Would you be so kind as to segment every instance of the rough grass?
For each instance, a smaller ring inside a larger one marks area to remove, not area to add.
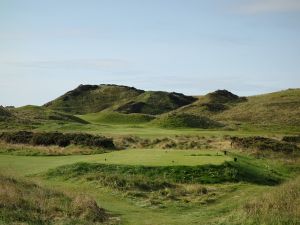
[[[108,216],[104,210],[98,206],[94,200],[85,196],[77,196],[73,198],[62,193],[43,188],[35,184],[30,182],[1,175],[0,176],[0,223],[7,224],[28,224],[32,225],[69,224],[101,224],[107,220]]]
[[[270,225],[296,225],[300,224],[300,177],[298,176],[297,178],[293,179],[258,196],[251,199],[251,200],[244,204],[244,206],[237,210],[234,210],[232,215],[220,224],[248,225],[255,225],[259,224]]]
[[[143,138],[135,136],[130,135],[122,136],[118,136],[114,137],[114,142],[116,146],[120,149],[124,149],[128,148],[132,149],[134,148],[141,149],[145,148],[147,149],[151,148],[162,149],[196,149],[200,150],[207,149],[213,149],[224,150],[230,148],[230,141],[225,139],[222,137],[209,137],[193,135],[176,135],[172,137],[152,138]]]
[[[115,112],[100,112],[96,113],[87,114],[79,116],[82,119],[92,123],[113,124],[137,124],[146,123],[154,119],[156,117],[150,115],[134,113],[130,114],[126,114]]]
[[[284,178],[279,171],[275,171],[274,168],[270,169],[266,169],[263,164],[250,163],[248,158],[239,157],[238,162],[225,162],[219,165],[211,165],[211,164],[195,166],[181,166],[177,165],[171,166],[157,166],[127,165],[104,164],[94,163],[77,163],[73,165],[62,166],[48,172],[46,176],[50,177],[61,176],[67,178],[71,178],[89,175],[90,177],[94,176],[96,177],[100,174],[105,177],[116,176],[116,180],[122,180],[126,179],[131,180],[137,178],[141,178],[148,182],[157,181],[171,183],[213,183],[236,182],[244,181],[245,182],[260,184],[267,184],[271,185],[280,183]]]
[[[209,204],[218,200],[229,190],[221,188],[220,185],[226,185],[229,183],[234,183],[243,182],[251,184],[266,185],[275,185],[286,179],[276,167],[267,168],[263,163],[252,163],[250,158],[239,157],[237,162],[227,162],[217,165],[181,166],[176,165],[170,166],[154,166],[132,165],[101,164],[97,163],[78,163],[59,167],[48,171],[44,176],[50,180],[77,181],[88,182],[92,185],[103,187],[116,191],[122,196],[124,195],[139,201],[146,201],[145,205],[154,206],[165,206],[169,204],[168,202],[173,202],[182,206],[188,204]],[[107,159],[109,162],[114,160]]]

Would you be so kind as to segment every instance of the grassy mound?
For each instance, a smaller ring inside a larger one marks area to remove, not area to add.
[[[78,196],[73,199],[65,194],[47,189],[41,187],[33,183],[28,182],[1,175],[0,176],[0,224],[25,224],[40,225],[63,224],[101,224],[108,219],[108,216],[103,209],[99,207],[95,201],[85,196]]]
[[[74,114],[83,114],[99,112],[105,110],[114,110],[123,113],[133,113],[154,114],[158,114],[172,110],[191,103],[196,100],[192,97],[177,93],[172,93],[156,91],[146,91],[148,92],[131,87],[115,85],[102,85],[82,85],[58,98],[46,104],[45,107]]]
[[[53,121],[68,122],[72,122],[84,124],[87,124],[88,122],[77,117],[72,115],[48,109],[44,107],[28,105],[28,106],[21,107],[11,110],[14,115],[21,120],[24,120],[36,122]]]
[[[182,108],[177,111],[181,112],[185,112],[190,113],[195,115],[210,116],[220,113],[226,110],[239,103],[247,101],[247,98],[243,97],[240,97],[226,90],[218,90],[216,91],[208,94],[204,96],[199,97],[199,99],[195,102],[194,103]]]
[[[247,99],[243,97],[240,97],[226,90],[217,90],[217,91],[210,93],[205,96],[207,102],[212,103],[220,103],[218,104],[227,103],[238,102],[247,101]]]
[[[157,119],[153,120],[152,124],[165,128],[205,128],[203,129],[211,128],[215,128],[222,127],[222,124],[221,124],[210,119],[206,117],[198,116],[192,114],[182,113],[169,113],[159,116]]]
[[[157,166],[125,165],[104,164],[94,163],[78,163],[71,165],[62,166],[55,169],[50,170],[47,174],[48,177],[80,178],[91,180],[97,180],[100,182],[109,182],[104,184],[105,185],[112,186],[121,181],[120,188],[127,187],[127,183],[137,185],[150,182],[164,182],[169,184],[182,183],[197,183],[208,184],[230,182],[237,182],[242,181],[251,183],[271,185],[280,183],[283,178],[279,176],[279,172],[266,169],[264,166],[258,163],[250,163],[250,159],[241,156],[237,162],[225,162],[219,165],[210,165],[210,164],[195,166]]]
[[[164,113],[181,107],[182,106],[187,105],[195,101],[196,99],[190,96],[186,96],[182,94],[173,92],[171,93],[159,91],[147,91],[138,96],[137,98],[117,108],[116,111],[127,113],[139,113],[155,115]]]
[[[81,118],[91,123],[113,124],[135,124],[146,123],[154,119],[155,117],[149,115],[134,113],[130,114],[126,114],[115,112],[97,112],[99,113],[95,113],[87,114],[79,116]]]

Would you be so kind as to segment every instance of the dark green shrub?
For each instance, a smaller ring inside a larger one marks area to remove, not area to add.
[[[284,136],[282,139],[282,141],[289,142],[300,143],[300,135],[298,136]]]
[[[0,135],[0,139],[6,142],[16,144],[29,144],[32,138],[33,134],[32,132],[24,131],[19,131],[17,132],[4,132]]]
[[[95,136],[90,134],[78,133],[76,134],[70,134],[66,135],[70,138],[72,144],[77,145],[81,145],[95,147],[113,148],[115,147],[113,143],[112,139],[107,138],[102,136]]]
[[[57,132],[46,132],[36,133],[25,131],[21,131],[17,132],[7,132],[0,134],[0,139],[6,142],[11,143],[18,144],[16,143],[23,144],[41,145],[46,146],[53,145],[57,145],[61,147],[65,147],[71,144],[78,145],[93,147],[101,148],[114,149],[115,147],[112,139],[101,136],[96,136],[89,134],[78,133],[76,134],[65,134]]]
[[[231,137],[231,143],[236,147],[247,149],[269,150],[275,151],[286,152],[290,153],[291,152],[300,150],[295,144],[289,143],[284,142],[273,139],[262,137],[257,136],[253,137]]]

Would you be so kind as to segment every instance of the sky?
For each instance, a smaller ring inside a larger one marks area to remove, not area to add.
[[[300,87],[300,0],[173,0],[9,0],[0,0],[0,105],[9,105],[20,106],[30,104],[41,105],[82,84],[121,84],[147,90],[175,91],[190,95],[201,95],[219,89],[226,89],[236,94],[246,96]]]

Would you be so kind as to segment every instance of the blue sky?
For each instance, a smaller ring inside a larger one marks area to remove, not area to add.
[[[192,95],[202,94],[219,89],[227,89],[240,95],[250,95],[298,87],[300,83],[300,0],[225,0],[104,0],[0,0],[0,105],[11,105],[42,104],[81,84],[94,84],[109,83],[122,84],[148,90],[161,90],[181,92]]]

